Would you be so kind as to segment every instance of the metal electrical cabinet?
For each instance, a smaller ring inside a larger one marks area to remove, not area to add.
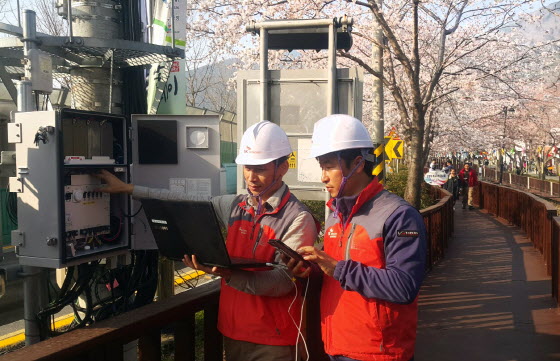
[[[124,181],[130,181],[130,164],[127,150],[129,141],[127,122],[122,116],[66,109],[56,111],[42,111],[15,113],[13,123],[8,124],[8,141],[15,144],[17,177],[10,177],[9,192],[17,192],[18,229],[12,232],[12,243],[16,248],[20,264],[52,268],[58,268],[124,253],[130,247],[129,222],[130,201],[128,195],[110,195],[99,191],[101,181],[92,175],[102,169],[111,171]]]
[[[221,185],[220,138],[220,117],[216,115],[131,115],[132,132],[132,161],[133,165],[132,178],[134,184],[155,188],[168,189],[174,192],[184,194],[191,198],[199,198],[206,199],[220,194]],[[141,209],[139,214],[134,219],[134,228],[133,249],[157,249],[147,218]],[[140,202],[133,199],[132,210],[134,215],[140,208]]]

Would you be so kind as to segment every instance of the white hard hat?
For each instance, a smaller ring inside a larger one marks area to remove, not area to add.
[[[328,153],[349,149],[360,148],[373,148],[373,143],[367,130],[363,124],[357,119],[351,116],[342,114],[334,114],[323,118],[315,123],[312,138],[312,143],[309,158],[315,158]]]
[[[260,165],[268,163],[284,156],[288,156],[292,151],[287,135],[279,126],[269,121],[262,121],[253,125],[246,130],[242,137],[240,144],[239,152],[235,162],[241,165]]]

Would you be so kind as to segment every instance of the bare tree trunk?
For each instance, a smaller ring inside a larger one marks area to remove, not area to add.
[[[421,185],[423,181],[423,170],[424,166],[422,154],[423,154],[422,139],[414,135],[409,141],[409,147],[410,151],[409,154],[408,177],[404,197],[408,202],[416,208],[420,210],[421,202]]]

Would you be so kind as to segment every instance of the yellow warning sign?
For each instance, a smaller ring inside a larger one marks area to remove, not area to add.
[[[297,167],[297,153],[298,152],[294,151],[288,156],[288,160],[289,168],[292,169],[296,169]]]

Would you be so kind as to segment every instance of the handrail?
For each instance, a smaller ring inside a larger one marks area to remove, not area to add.
[[[220,281],[213,281],[159,302],[155,302],[137,309],[106,320],[101,321],[91,326],[79,329],[21,349],[0,357],[0,361],[57,360],[57,361],[78,359],[115,360],[122,358],[123,351],[123,345],[135,339],[139,339],[139,360],[160,360],[160,332],[163,327],[175,323],[175,337],[182,341],[175,343],[176,355],[175,360],[194,360],[194,314],[199,311],[204,310],[204,348],[205,360],[222,361],[221,342],[221,336],[216,327],[217,311]]]
[[[436,263],[444,257],[444,252],[448,245],[448,243],[454,228],[453,197],[447,190],[436,186],[432,186],[432,190],[436,192],[436,197],[440,199],[436,204],[421,210],[420,212],[423,217],[428,235],[428,241],[426,267],[427,271],[431,270]]]
[[[560,280],[559,255],[560,220],[557,216],[557,210],[554,205],[532,193],[502,185],[481,181],[474,193],[474,203],[482,209],[486,209],[490,213],[505,220],[514,225],[520,227],[531,241],[535,248],[539,250],[543,257],[547,272],[552,278],[552,294],[559,303],[559,284]]]
[[[560,183],[557,181],[551,181],[539,179],[525,175],[520,175],[504,172],[502,179],[502,185],[510,185],[528,190],[529,191],[534,191],[544,196],[556,197],[560,197]],[[482,178],[492,182],[498,182],[498,173],[495,169],[489,168],[482,168]]]

